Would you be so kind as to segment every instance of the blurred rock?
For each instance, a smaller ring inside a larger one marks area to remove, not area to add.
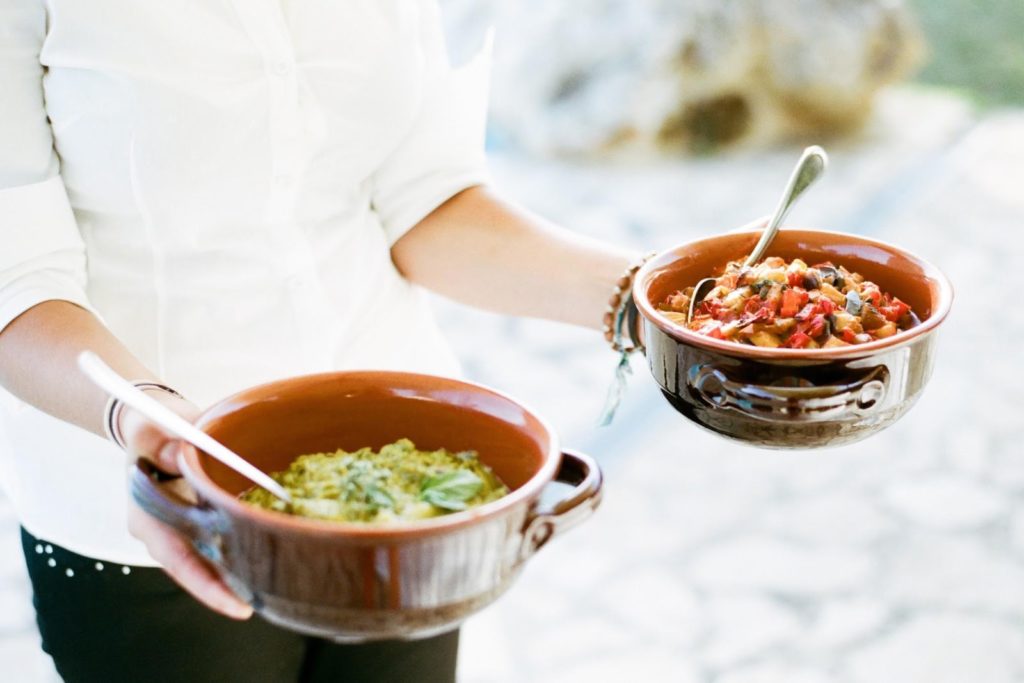
[[[901,0],[698,0],[603,0],[488,2],[477,0],[443,0],[454,56],[480,44],[484,24],[493,19],[497,27],[492,98],[492,125],[498,134],[531,152],[586,155],[614,150],[660,150],[701,152],[736,143],[757,144],[790,137],[843,133],[856,128],[867,118],[876,91],[908,74],[919,62],[924,46],[915,24]]]

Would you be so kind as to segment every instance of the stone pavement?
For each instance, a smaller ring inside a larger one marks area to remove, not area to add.
[[[859,445],[805,453],[778,453],[734,445],[688,424],[663,402],[639,359],[623,408],[611,428],[594,427],[615,360],[592,333],[543,322],[510,320],[438,301],[439,313],[472,377],[521,398],[554,421],[567,444],[598,456],[606,472],[606,501],[594,518],[541,550],[506,596],[466,624],[461,664],[462,683],[652,680],[697,683],[999,683],[1024,680],[1024,469],[1015,460],[1024,433],[1021,356],[1001,353],[1024,334],[1024,310],[999,306],[993,295],[1014,292],[1016,271],[1007,261],[1024,256],[1024,111],[1005,111],[978,117],[957,100],[925,90],[900,89],[885,96],[873,126],[858,139],[825,143],[833,160],[828,174],[793,213],[794,224],[868,233],[900,244],[938,263],[954,281],[958,298],[944,332],[934,377],[919,404],[897,425]],[[800,145],[788,149],[696,159],[577,166],[496,155],[492,166],[499,185],[537,211],[583,232],[644,248],[660,248],[746,222],[771,210]],[[0,501],[0,656],[6,680],[32,683],[53,678],[37,646],[11,511]]]
[[[1008,260],[1024,257],[1024,111],[1009,111],[976,118],[954,101],[922,91],[902,90],[888,96],[873,128],[857,141],[825,144],[833,158],[829,172],[794,211],[792,223],[865,233],[903,245],[940,265],[954,281],[958,300],[944,330],[934,379],[917,406],[898,424],[859,445],[805,453],[778,453],[739,446],[701,431],[678,416],[662,401],[640,360],[622,412],[610,429],[593,428],[613,361],[599,343],[580,333],[541,323],[498,322],[448,308],[444,313],[475,376],[535,404],[558,423],[567,443],[598,456],[607,474],[605,504],[593,519],[542,550],[501,602],[467,622],[462,672],[464,682],[644,680],[713,683],[997,683],[1024,680],[1024,467],[1016,460],[1024,440],[1023,361],[1011,341],[1024,332],[1024,309],[997,304],[995,297],[1016,291],[1018,273]],[[574,227],[646,248],[658,248],[745,222],[770,208],[797,152],[785,150],[637,167],[531,166],[505,159],[495,167],[501,180],[534,208]]]

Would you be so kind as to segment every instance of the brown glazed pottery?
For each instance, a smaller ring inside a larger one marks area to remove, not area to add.
[[[812,448],[856,442],[892,424],[915,403],[930,376],[935,352],[935,330],[949,313],[953,295],[949,280],[931,264],[894,246],[855,235],[811,230],[782,230],[775,239],[768,253],[788,260],[798,257],[811,265],[825,260],[859,273],[912,306],[922,323],[889,338],[860,345],[825,349],[762,348],[706,337],[674,324],[655,310],[670,293],[694,284],[703,277],[720,274],[728,262],[749,255],[761,232],[757,231],[732,233],[691,242],[659,254],[638,272],[632,292],[641,316],[648,364],[666,399],[684,416],[713,432],[753,445],[775,448]]]
[[[256,508],[237,499],[250,483],[208,455],[182,443],[179,458],[184,476],[197,493],[198,501],[191,504],[172,494],[152,469],[141,462],[131,478],[133,496],[144,509],[185,533],[221,570],[228,582],[268,620],[296,631],[347,642],[427,636],[449,630],[504,592],[530,557],[552,537],[589,516],[600,501],[602,478],[596,463],[585,455],[561,450],[556,435],[544,421],[513,400],[493,390],[458,380],[397,372],[341,372],[288,379],[243,391],[207,409],[196,425],[267,472],[283,470],[297,455],[370,446],[376,448],[406,437],[423,449],[474,450],[512,490],[507,496],[477,508],[417,522],[370,525],[307,519]],[[573,486],[558,503],[542,506],[537,499],[552,480]]]

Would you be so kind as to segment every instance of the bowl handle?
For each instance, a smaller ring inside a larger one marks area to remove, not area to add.
[[[170,480],[171,476],[162,472],[150,461],[139,458],[131,469],[129,480],[130,494],[143,511],[177,530],[188,538],[196,549],[208,559],[219,564],[222,558],[220,547],[220,535],[223,530],[222,517],[216,510],[193,504],[160,482]]]
[[[703,402],[712,408],[733,410],[750,417],[767,421],[815,422],[841,420],[848,417],[862,417],[881,404],[888,390],[889,373],[884,364],[858,372],[843,383],[817,385],[798,377],[787,377],[769,385],[740,382],[731,379],[720,369],[711,364],[693,366],[689,372],[689,383]]]
[[[592,515],[601,500],[603,476],[597,462],[589,456],[575,451],[565,450],[553,481],[570,485],[574,487],[568,496],[541,509],[534,509],[528,514],[523,533],[523,541],[519,554],[519,561],[526,560],[556,535],[569,529]]]

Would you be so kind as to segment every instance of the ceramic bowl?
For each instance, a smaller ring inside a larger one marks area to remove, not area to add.
[[[763,348],[703,336],[671,322],[656,310],[670,293],[696,284],[703,277],[720,274],[729,261],[746,258],[757,241],[760,231],[730,233],[684,244],[657,255],[638,272],[632,293],[642,321],[647,362],[665,397],[676,410],[699,425],[728,438],[763,447],[790,449],[832,446],[858,441],[894,423],[916,402],[930,377],[935,355],[936,332],[950,310],[953,294],[949,281],[936,267],[897,246],[855,235],[814,230],[782,230],[775,239],[768,253],[789,260],[798,257],[811,264],[827,260],[859,273],[912,306],[922,323],[889,338],[848,347],[809,349]]]
[[[145,510],[181,530],[222,572],[228,582],[268,620],[296,631],[345,642],[422,637],[447,631],[506,591],[525,563],[545,542],[591,514],[600,500],[602,477],[597,465],[586,455],[562,450],[551,427],[515,400],[484,387],[451,379],[397,372],[340,372],[284,380],[243,391],[210,407],[196,425],[265,471],[284,470],[297,455],[370,446],[376,448],[406,437],[423,449],[474,450],[512,490],[507,496],[477,508],[416,522],[370,525],[306,519],[254,507],[237,499],[250,483],[206,454],[182,443],[180,454],[183,475],[198,495],[198,502],[190,503],[174,496],[143,462],[131,477],[133,497]],[[554,481],[572,486],[556,503],[540,505],[540,493]]]

